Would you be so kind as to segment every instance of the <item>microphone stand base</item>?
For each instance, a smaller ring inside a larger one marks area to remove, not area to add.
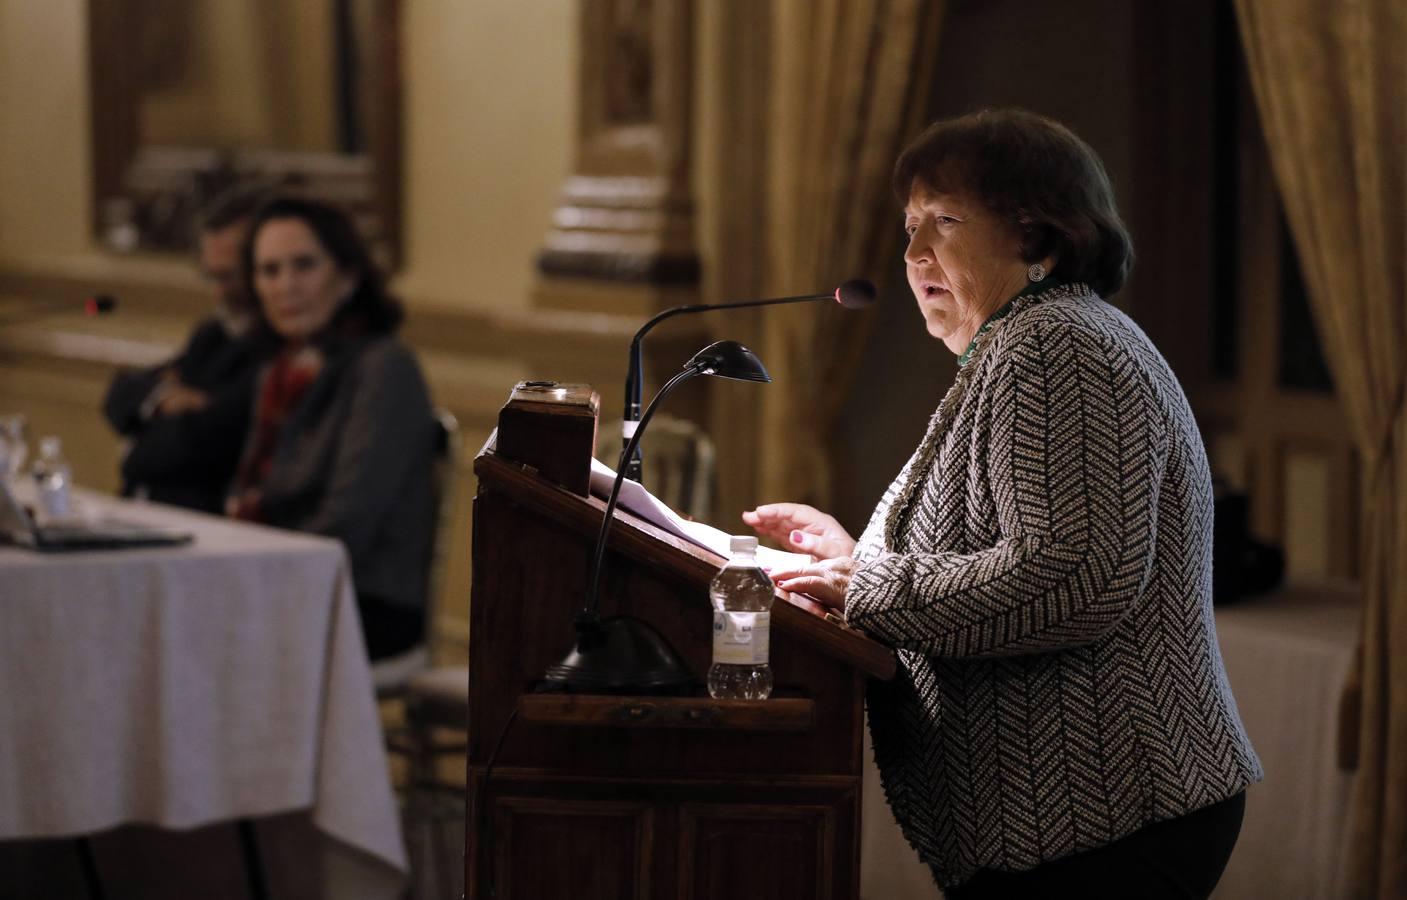
[[[538,691],[583,694],[685,696],[693,694],[699,682],[660,633],[642,619],[621,615],[602,620],[594,616],[583,616],[576,622],[577,637],[573,647],[560,662],[548,668]]]

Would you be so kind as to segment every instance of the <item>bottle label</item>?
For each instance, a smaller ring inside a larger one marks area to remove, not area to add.
[[[733,665],[765,665],[769,663],[770,622],[770,612],[728,612],[715,610],[713,625],[713,663]]]
[[[69,495],[66,489],[50,489],[41,492],[40,498],[46,517],[52,519],[59,519],[68,518],[70,511]]]

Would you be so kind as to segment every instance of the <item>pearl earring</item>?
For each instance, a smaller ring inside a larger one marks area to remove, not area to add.
[[[1029,266],[1027,273],[1029,281],[1035,283],[1044,280],[1047,275],[1047,271],[1043,265],[1039,263],[1034,263]]]

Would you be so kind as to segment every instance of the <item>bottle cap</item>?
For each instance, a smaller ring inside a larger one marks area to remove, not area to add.
[[[735,535],[730,537],[730,552],[735,553],[745,552],[748,553],[755,553],[758,545],[756,536],[739,536]]]

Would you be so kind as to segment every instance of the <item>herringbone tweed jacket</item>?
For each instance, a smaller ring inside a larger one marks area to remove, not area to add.
[[[1261,777],[1260,765],[1244,730],[1220,658],[1212,610],[1212,495],[1208,465],[1190,406],[1166,362],[1136,324],[1081,284],[1017,298],[1012,312],[986,333],[939,407],[920,446],[883,497],[859,543],[845,607],[847,621],[898,649],[899,671],[892,683],[872,682],[867,697],[876,758],[889,803],[908,839],[945,887],[961,884],[980,868],[1017,870],[1111,842],[1153,821],[1172,818],[1232,796]]]

